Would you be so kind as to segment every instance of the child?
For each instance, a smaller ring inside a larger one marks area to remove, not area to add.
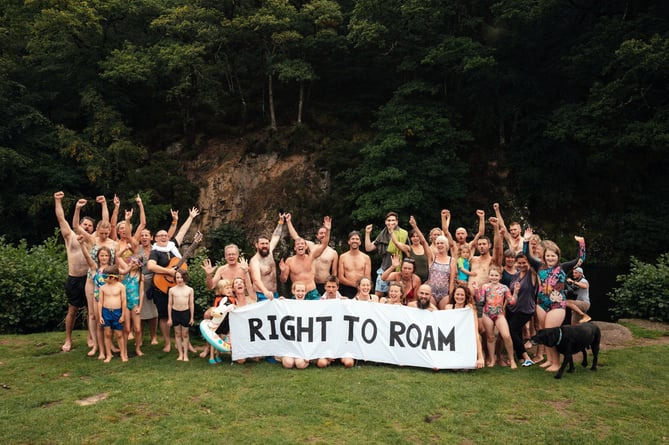
[[[76,238],[81,245],[83,253],[89,267],[89,276],[94,286],[93,291],[93,311],[96,316],[100,313],[99,302],[99,290],[105,283],[106,276],[103,269],[111,265],[112,257],[112,253],[111,249],[105,246],[100,246],[96,251],[96,258],[94,261],[86,246],[84,236],[80,235]],[[97,329],[95,329],[96,337],[94,346],[87,354],[89,357],[95,355],[96,351],[99,352],[98,359],[103,360],[106,358],[104,348],[104,335],[102,327],[102,321],[99,317],[97,320]],[[119,258],[120,269],[120,273],[127,273],[127,265]]]
[[[458,248],[457,271],[457,279],[458,283],[466,286],[468,282],[470,276],[476,276],[476,272],[471,272],[470,262],[471,256],[471,250],[469,244],[463,244]]]
[[[484,303],[483,310],[483,323],[486,334],[488,358],[488,367],[493,367],[495,364],[495,328],[496,326],[503,341],[508,355],[511,368],[516,370],[517,366],[513,356],[514,352],[513,345],[507,321],[504,312],[506,304],[515,304],[515,299],[508,287],[500,283],[501,275],[501,270],[498,266],[492,265],[489,271],[489,282],[483,285],[479,291],[477,281],[473,281],[472,286],[477,295],[479,301]]]
[[[340,294],[339,289],[339,281],[337,277],[333,276],[328,276],[324,284],[325,291],[321,297],[321,300],[334,299],[340,299],[347,298]]]
[[[293,357],[281,357],[280,359],[282,366],[286,369],[296,368],[297,369],[306,369],[309,365],[309,360],[301,358]],[[304,301],[307,293],[305,283],[297,281],[293,283],[291,288],[292,296],[291,298],[300,301]]]
[[[142,344],[141,321],[141,311],[143,303],[144,291],[144,277],[141,271],[142,263],[140,258],[134,256],[129,259],[130,272],[124,276],[122,283],[126,289],[127,306],[129,315],[126,320],[124,332],[124,340],[126,344],[130,333],[134,332],[135,345],[136,347],[135,351],[137,356],[143,356],[141,349]]]
[[[175,334],[175,339],[178,355],[177,361],[188,361],[189,327],[193,325],[194,321],[194,292],[192,288],[187,286],[188,278],[188,273],[184,270],[177,270],[175,273],[175,279],[176,285],[168,290],[168,326],[174,326]]]
[[[228,298],[226,305],[235,303],[233,295],[233,281],[226,279],[221,279],[216,284],[214,289],[215,295],[213,306],[206,311],[204,315],[205,319],[212,319],[212,310],[218,306],[223,298]],[[213,365],[222,362],[219,352],[213,348],[207,343],[200,357],[204,358],[209,354],[209,363]],[[226,317],[216,330],[217,335],[227,335],[229,330],[229,319]]]
[[[127,314],[127,304],[125,287],[119,282],[119,270],[117,266],[107,266],[104,270],[106,277],[105,284],[99,288],[98,316],[101,325],[104,329],[104,343],[106,355],[104,362],[109,363],[112,358],[112,330],[114,331],[120,350],[121,361],[128,362],[127,347],[123,334],[123,324]]]

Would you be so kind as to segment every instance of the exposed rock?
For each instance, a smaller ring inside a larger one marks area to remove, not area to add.
[[[317,202],[328,192],[330,179],[327,171],[317,168],[313,156],[304,153],[281,155],[276,152],[270,153],[249,152],[246,141],[242,138],[232,142],[228,141],[211,143],[207,149],[194,161],[188,164],[189,177],[200,185],[200,194],[198,202],[201,209],[201,215],[196,222],[196,229],[217,227],[224,222],[237,222],[245,229],[250,240],[260,234],[269,235],[275,226],[279,210],[291,211],[304,210],[305,203]]]

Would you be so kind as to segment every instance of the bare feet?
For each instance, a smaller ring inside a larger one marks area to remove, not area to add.
[[[493,361],[494,362],[489,362],[487,363],[487,367],[490,367],[491,368],[495,366],[495,362]]]
[[[107,363],[108,361],[104,359],[106,359],[106,356],[104,354],[100,354],[99,356],[98,354],[98,360],[105,360]],[[108,359],[111,360],[111,358]]]
[[[111,350],[112,353],[119,353],[120,351],[120,349],[119,348],[112,345]]]
[[[133,340],[134,338],[134,336],[132,332],[128,334],[128,340]]]
[[[122,362],[128,362],[128,357],[121,357]]]
[[[543,356],[537,356],[535,355],[532,360],[536,364],[538,364],[544,361],[545,359],[545,357]]]
[[[184,356],[183,361],[188,362],[189,360],[188,356]]]
[[[189,343],[188,348],[189,352],[194,353],[198,352],[197,351],[192,345],[192,344]]]
[[[96,355],[97,351],[97,347],[93,347],[87,354],[87,356],[91,357],[95,355]]]
[[[136,350],[136,355],[139,356],[143,356],[144,354],[139,348],[137,349]]]
[[[209,351],[208,348],[204,347],[206,348],[198,355],[202,358],[204,358],[209,355]]]
[[[167,345],[161,350],[164,352],[169,353],[171,350],[171,345],[167,344],[169,345]]]
[[[559,370],[560,368],[560,366],[551,366],[544,369],[548,372],[555,372]]]
[[[580,323],[586,323],[592,320],[592,319],[589,315],[585,314],[581,319],[579,322]]]
[[[157,338],[153,337],[155,338],[152,338],[150,344],[153,345],[157,345],[158,343],[158,342]]]
[[[104,358],[104,357],[103,355],[104,361],[104,363],[109,363],[112,359],[113,356],[109,355],[111,356]]]
[[[176,360],[179,361],[183,361],[183,357],[180,355],[179,355]]]
[[[517,369],[518,367],[515,361],[516,360],[512,360],[510,363],[510,368],[513,369]]]
[[[547,361],[543,363],[540,366],[540,367],[545,368],[551,367],[552,365],[552,363],[551,363]]]
[[[93,340],[90,336],[87,339],[87,344],[89,348],[93,348],[95,346],[95,342]]]
[[[66,352],[64,353],[70,352],[72,346],[70,341],[67,341],[62,345],[61,350],[62,352]]]

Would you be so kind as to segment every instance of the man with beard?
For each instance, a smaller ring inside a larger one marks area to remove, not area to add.
[[[493,226],[494,238],[492,247],[489,237],[481,236],[477,241],[476,248],[479,255],[474,257],[470,260],[471,272],[477,274],[470,276],[469,284],[471,289],[472,283],[476,282],[480,289],[488,280],[488,275],[491,265],[502,267],[503,263],[503,257],[502,240],[499,229],[498,221],[496,217],[489,217],[489,223]],[[490,250],[493,246],[493,251],[492,256]]]
[[[432,295],[432,291],[430,286],[426,284],[422,284],[418,289],[417,295],[417,299],[408,303],[407,306],[416,308],[420,309],[424,309],[434,311],[439,310],[436,306],[431,303]]]
[[[314,265],[315,281],[318,292],[322,295],[325,291],[325,283],[330,276],[337,276],[338,270],[338,263],[339,257],[335,249],[327,245],[322,254],[314,260]],[[321,227],[317,232],[316,237],[317,243],[306,241],[309,251],[313,251],[317,245],[322,243],[326,233],[325,227]],[[300,237],[289,218],[287,225],[291,238],[296,242]]]
[[[254,290],[257,296],[258,301],[271,300],[278,298],[276,266],[273,255],[273,250],[277,245],[281,238],[284,224],[284,215],[280,214],[277,226],[273,232],[270,240],[260,235],[255,242],[256,254],[249,260],[249,271]]]
[[[323,225],[326,230],[325,236],[320,245],[316,245],[313,251],[308,251],[306,241],[301,238],[296,239],[294,248],[295,255],[285,260],[282,259],[279,264],[281,272],[280,279],[284,284],[290,277],[291,283],[300,282],[305,283],[307,291],[305,300],[320,300],[320,294],[316,288],[315,275],[313,268],[314,261],[323,253],[329,242],[331,226],[331,218],[325,215]],[[285,216],[286,223],[290,223],[291,216],[289,212]]]
[[[357,291],[356,284],[360,278],[371,276],[371,261],[370,257],[359,249],[362,241],[360,232],[356,231],[351,231],[348,236],[349,251],[342,254],[339,259],[338,272],[339,286],[339,290],[342,295],[352,299]]]

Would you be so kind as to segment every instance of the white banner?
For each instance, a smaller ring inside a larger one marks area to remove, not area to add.
[[[229,314],[233,360],[252,357],[275,356],[297,357],[307,359],[352,357],[356,359],[407,366],[447,369],[462,369],[475,368],[477,353],[474,320],[472,310],[468,308],[433,312],[404,306],[345,300],[297,301],[293,300],[273,300],[238,308]]]

